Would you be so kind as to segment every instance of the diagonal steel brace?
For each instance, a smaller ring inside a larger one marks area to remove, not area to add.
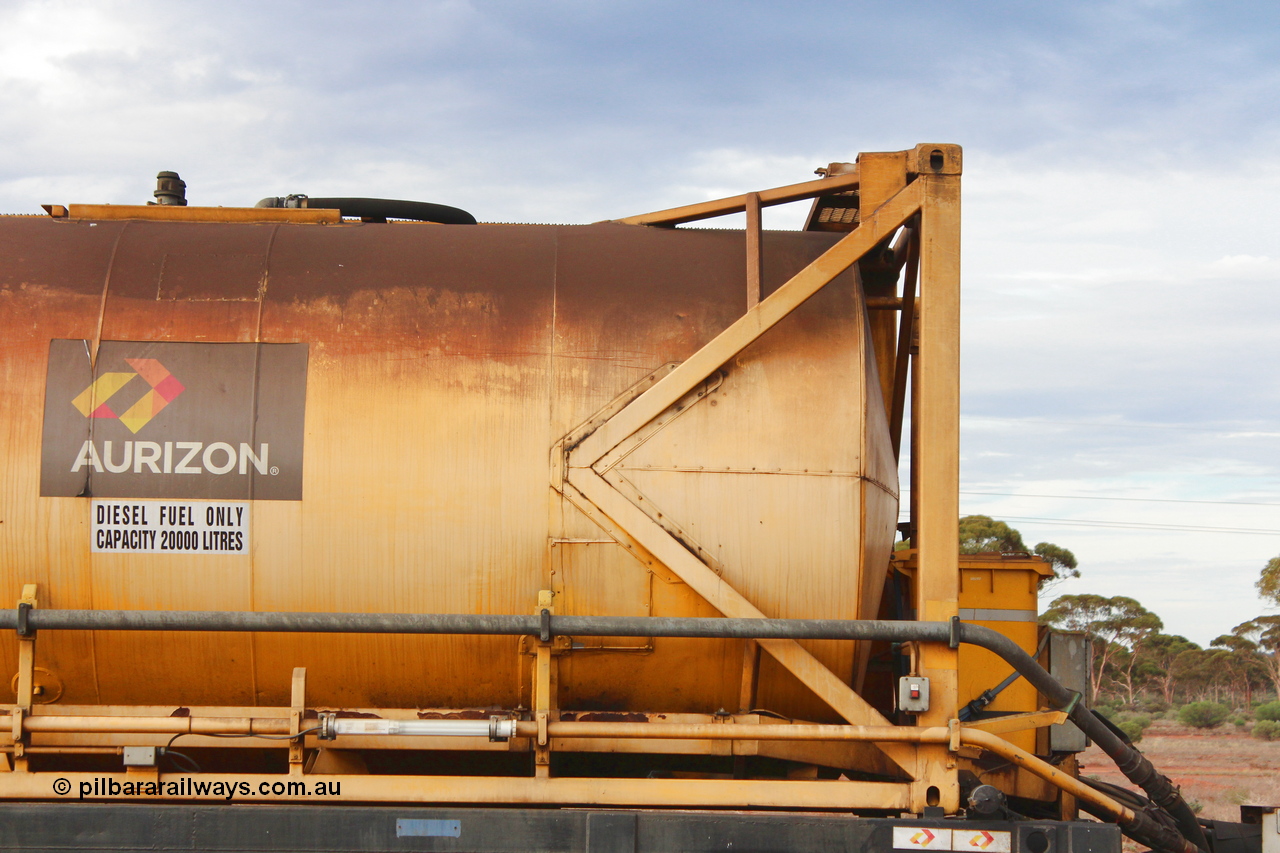
[[[764,614],[593,469],[594,465],[645,426],[869,252],[919,211],[924,199],[920,181],[908,185],[864,219],[863,223],[747,313],[570,449],[564,474],[569,489],[562,490],[571,501],[580,496],[720,612],[729,617],[764,618]],[[886,725],[889,721],[798,643],[790,640],[761,640],[761,646],[840,715],[855,725]],[[906,744],[880,744],[881,751],[910,776],[916,776],[914,750]]]

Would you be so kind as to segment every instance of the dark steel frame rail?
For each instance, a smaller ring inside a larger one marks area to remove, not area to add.
[[[1018,645],[993,629],[954,620],[950,622],[659,617],[598,617],[555,615],[544,609],[539,615],[305,613],[274,612],[69,610],[21,608],[0,613],[0,629],[14,629],[26,635],[43,630],[82,630],[426,634],[535,635],[546,643],[555,635],[820,640],[851,640],[946,643],[955,649],[961,642],[982,647],[1003,658],[1054,706],[1067,712],[1071,720],[1111,757],[1123,773],[1175,820],[1182,838],[1151,817],[1138,812],[1138,826],[1125,828],[1154,846],[1181,851],[1187,841],[1204,851],[1210,847],[1197,818],[1168,778],[1159,773],[1143,755],[1117,735],[1081,703],[1081,695],[1064,687]]]
[[[892,853],[894,829],[945,831],[956,828],[1010,833],[1010,853],[1047,850],[1051,853],[1121,853],[1120,834],[1114,825],[1089,822],[946,821],[939,819],[860,818],[799,812],[765,813],[579,809],[325,805],[254,806],[61,803],[0,804],[0,850],[30,853],[314,853],[622,853],[722,853],[726,850],[758,853]]]

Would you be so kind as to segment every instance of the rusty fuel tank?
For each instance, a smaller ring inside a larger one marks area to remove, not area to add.
[[[562,488],[563,453],[597,422],[741,317],[746,309],[744,233],[607,224],[572,226],[377,224],[288,220],[207,222],[192,208],[173,208],[191,221],[24,217],[0,219],[0,496],[0,588],[15,602],[24,584],[39,584],[40,606],[65,608],[532,614],[546,589],[558,614],[708,616],[717,613],[677,578],[652,565],[589,501]],[[897,519],[897,477],[859,283],[847,273],[813,297],[608,457],[608,481],[635,508],[663,527],[769,617],[874,618]],[[351,707],[513,707],[529,703],[529,645],[505,637],[54,633],[40,641],[47,698],[69,703],[246,705],[287,703],[288,672],[306,665],[314,704]],[[605,639],[579,641],[559,659],[560,707],[582,710],[710,711],[738,706],[743,660],[741,641]],[[765,232],[763,290],[765,296],[835,242],[840,234]],[[755,705],[812,720],[834,719],[832,712],[766,656]],[[855,648],[835,642],[808,646],[834,672],[853,678]],[[13,644],[2,645],[4,672],[16,670]]]

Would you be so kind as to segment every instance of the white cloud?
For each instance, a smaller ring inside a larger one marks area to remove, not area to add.
[[[146,16],[126,18],[125,9],[115,4],[88,5],[80,3],[47,0],[10,5],[0,9],[0,45],[0,79],[6,86],[27,84],[49,102],[77,100],[82,96],[77,84],[81,82],[80,61],[96,57],[117,56],[135,58],[147,48],[149,34],[157,38],[160,34],[155,28],[149,33]]]
[[[199,204],[242,204],[289,192],[422,198],[462,206],[491,221],[586,222],[808,179],[815,167],[868,150],[897,150],[928,139],[965,143],[964,478],[973,490],[1224,500],[1280,496],[1278,459],[1280,240],[1270,213],[1280,192],[1280,167],[1267,158],[1280,140],[1280,65],[1272,46],[1280,15],[1274,4],[1242,4],[1227,15],[1203,4],[1126,0],[992,10],[944,2],[921,2],[913,13],[863,5],[793,4],[371,2],[367,4],[159,2],[76,3],[43,1],[0,4],[0,211],[34,212],[40,202],[144,202],[160,169],[180,170]],[[1182,633],[1219,632],[1256,607],[1250,576],[1280,545],[1269,536],[1109,530],[1027,523],[1022,532],[1076,549],[1086,573],[1079,589],[1137,595]],[[1018,517],[1280,527],[1268,508],[1114,503],[970,496],[964,506]],[[802,207],[768,212],[770,227],[796,227]]]

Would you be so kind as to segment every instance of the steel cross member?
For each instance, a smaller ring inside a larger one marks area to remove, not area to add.
[[[560,492],[599,524],[606,515],[610,527],[638,545],[725,616],[744,618],[766,618],[763,613],[612,485],[597,468],[616,449],[860,259],[920,211],[924,202],[923,180],[910,183],[863,219],[862,224],[682,363],[601,424],[568,451]],[[858,725],[888,725],[888,721],[857,693],[794,640],[761,640],[759,645],[849,722]],[[903,744],[881,744],[878,749],[913,779],[918,776],[914,748]],[[881,759],[873,762],[888,772],[896,772]]]

